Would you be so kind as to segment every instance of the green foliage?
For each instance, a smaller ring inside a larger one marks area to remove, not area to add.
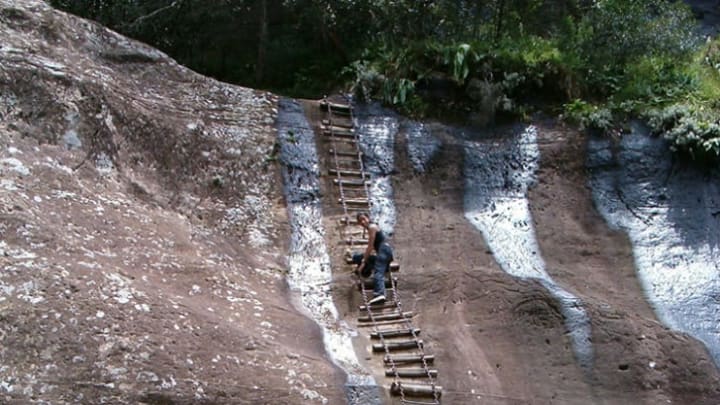
[[[703,62],[715,70],[720,73],[720,39],[716,38],[711,42],[708,43],[703,56]]]
[[[451,47],[445,54],[445,65],[452,65],[452,77],[459,83],[463,83],[470,73],[470,67],[471,57],[473,62],[477,62],[480,58],[476,53],[472,51],[471,44],[463,43],[456,46],[454,50]]]
[[[345,76],[349,76],[351,84],[350,91],[353,94],[361,100],[370,100],[378,87],[382,82],[382,78],[377,70],[374,69],[367,60],[356,60],[344,68],[341,73]]]
[[[664,57],[645,57],[627,66],[625,76],[626,80],[622,88],[620,88],[616,96],[622,99],[643,101],[647,106],[657,106],[666,104],[682,98],[698,88],[697,79],[685,69],[685,64],[680,60]]]
[[[330,2],[319,0],[227,0],[212,2],[197,0],[50,0],[51,5],[81,16],[93,19],[110,28],[159,48],[183,64],[201,73],[229,82],[260,88],[264,88],[299,97],[318,97],[338,86],[337,74],[343,66],[355,57],[368,32],[365,21],[369,20],[367,2],[356,3],[344,1]]]
[[[693,17],[688,6],[682,3],[663,0],[603,0],[597,2],[579,22],[576,42],[588,63],[595,68],[605,66],[616,68],[643,56],[656,56],[660,55],[675,56],[681,55],[694,47],[695,41]]]
[[[720,110],[720,71],[717,61],[720,61],[720,37],[708,43],[701,49],[696,54],[692,64],[688,65],[688,70],[698,81],[698,88],[688,99],[695,104],[716,110]]]
[[[717,120],[712,119],[720,110],[720,46],[716,40],[705,47],[700,58],[695,54],[699,41],[694,33],[695,25],[690,9],[681,2],[658,0],[598,0],[589,7],[582,1],[538,1],[516,2],[499,0],[485,3],[456,2],[464,12],[464,22],[449,16],[452,7],[444,1],[414,6],[406,1],[374,1],[374,5],[388,7],[381,12],[388,26],[375,26],[379,40],[368,47],[363,62],[354,63],[356,88],[371,89],[363,93],[402,108],[411,100],[415,105],[426,77],[450,77],[461,91],[450,104],[466,108],[526,114],[529,103],[539,100],[562,105],[563,117],[583,128],[609,132],[631,116],[645,117],[657,131],[669,139],[676,151],[694,156],[718,154]],[[427,15],[420,15],[417,10],[426,6]],[[395,13],[401,17],[399,22],[392,19]],[[468,21],[474,22],[471,30],[467,29]],[[408,7],[405,11],[393,7]]]
[[[351,91],[362,99],[368,100],[378,96],[388,104],[397,105],[405,104],[411,97],[415,88],[415,81],[408,77],[414,72],[406,67],[413,66],[406,63],[407,53],[403,52],[396,54],[384,51],[382,59],[378,59],[375,63],[371,63],[366,60],[356,60],[343,70],[343,73],[352,77]]]
[[[562,87],[562,83],[566,83],[569,79],[565,76],[568,70],[563,67],[564,63],[556,41],[533,36],[528,36],[516,39],[506,39],[501,41],[497,49],[487,51],[489,56],[488,61],[492,69],[493,76],[501,74],[503,78],[503,86],[509,95],[520,98],[527,98],[532,94],[539,94],[553,92],[566,92],[566,89]]]
[[[564,105],[564,118],[570,122],[574,123],[582,129],[596,130],[602,132],[609,131],[613,126],[613,114],[609,109],[599,106],[590,104],[581,100],[577,99]]]
[[[720,114],[720,38],[700,47],[692,14],[684,2],[661,0],[487,0],[336,0],[240,0],[212,2],[194,0],[50,0],[53,5],[95,20],[158,47],[194,70],[227,81],[302,97],[317,97],[338,88],[344,79],[359,97],[379,99],[410,115],[445,114],[451,112],[525,115],[538,106],[563,113],[564,117],[584,128],[607,132],[632,115],[646,118],[654,129],[668,138],[676,151],[696,157],[718,155],[717,118]]]
[[[692,159],[704,162],[717,162],[720,157],[720,126],[716,115],[711,115],[704,111],[688,105],[673,105],[665,108],[648,110],[645,115],[648,123],[654,132],[663,136],[671,142],[671,150],[689,155]]]

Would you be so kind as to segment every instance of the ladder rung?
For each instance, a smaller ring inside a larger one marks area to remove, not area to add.
[[[361,177],[363,176],[363,172],[358,170],[340,169],[329,169],[329,174],[332,175],[350,176],[357,177]]]
[[[344,235],[349,235],[353,237],[357,236],[362,237],[364,236],[366,232],[364,229],[350,228],[350,230],[344,230]],[[346,260],[348,264],[352,264],[352,257],[350,256],[346,256]]]
[[[350,127],[351,128],[345,127],[336,126],[332,125],[334,126],[322,126],[321,128],[324,132],[338,134],[354,134],[355,132],[354,128]]]
[[[419,378],[428,377],[428,373],[431,378],[437,378],[439,372],[435,369],[429,369],[427,370],[423,368],[397,368],[394,370],[391,368],[385,370],[385,376],[393,376],[397,375],[402,378]]]
[[[420,329],[412,328],[405,329],[397,329],[371,332],[369,336],[373,339],[380,339],[381,334],[383,338],[390,338],[411,336],[420,334]]]
[[[392,395],[401,395],[401,393],[405,396],[440,397],[442,394],[442,387],[435,385],[412,384],[403,382],[392,382],[390,390]]]
[[[324,99],[320,101],[320,105],[325,108],[329,107],[333,109],[350,110],[352,107],[348,104],[344,104],[337,102],[330,101],[326,99]]]
[[[348,208],[352,207],[353,208],[361,208],[366,210],[370,208],[370,203],[365,199],[360,197],[354,198],[349,197],[345,197],[345,204]],[[338,197],[338,204],[343,204],[343,199]]]
[[[358,224],[357,220],[353,217],[352,218],[344,217],[340,219],[339,218],[338,223],[341,225],[348,225],[346,226],[354,225],[358,225]]]
[[[384,352],[386,349],[390,351],[400,350],[417,349],[423,349],[423,340],[407,340],[409,341],[389,342],[385,342],[385,346],[381,343],[377,343],[372,345],[373,352]]]
[[[366,194],[363,189],[344,189],[343,192],[345,198],[352,199],[367,199]],[[367,210],[368,203],[365,204]]]
[[[332,113],[335,114],[343,116],[348,116],[352,113],[350,111],[338,109],[333,108]]]
[[[328,150],[329,154],[334,155],[345,157],[353,157],[358,158],[363,155],[362,154],[361,152],[355,151],[336,151],[335,149],[331,148]]]
[[[339,170],[360,171],[361,167],[358,162],[337,162],[337,163],[334,168],[334,169]]]
[[[434,355],[422,354],[409,354],[411,355],[403,354],[399,355],[395,355],[385,356],[384,360],[383,360],[385,364],[412,364],[417,363],[421,364],[424,357],[424,359],[426,364],[434,364]]]
[[[366,198],[345,198],[344,201],[346,204],[361,205],[368,205],[369,203],[368,199]],[[342,203],[343,199],[342,198],[338,198],[338,203]]]
[[[374,292],[372,287],[362,288],[363,286],[364,285],[360,284],[361,289],[361,293],[370,294]],[[389,292],[392,292],[394,295],[394,288],[389,287],[387,281],[386,282],[386,298]]]
[[[369,308],[373,310],[380,310],[397,308],[397,303],[394,301],[386,301],[386,302],[382,304],[378,304],[370,305]],[[358,307],[360,311],[364,311],[368,309],[368,306],[362,305]]]
[[[408,318],[403,318],[405,319],[390,320],[384,321],[376,321],[375,323],[369,322],[364,323],[360,323],[356,326],[361,327],[369,327],[389,325],[406,324],[410,323],[412,319]]]
[[[401,404],[406,405],[404,404],[411,405],[440,405],[439,401],[432,400],[432,402],[422,402],[418,400],[413,400],[403,399],[402,401],[401,399]]]
[[[338,186],[343,188],[343,194],[347,193],[347,198],[363,198],[368,199],[368,194],[366,190],[361,186],[349,186],[345,184]],[[336,187],[338,185],[336,181]]]
[[[322,120],[322,125],[324,125],[328,126],[332,124],[334,126],[346,128],[352,128],[354,123],[350,122],[342,122],[347,120],[340,121],[336,120],[331,122],[331,120],[325,119]]]
[[[339,158],[336,160],[333,158],[331,159],[333,163],[342,164],[346,164],[359,165],[362,163],[357,159]]]
[[[330,109],[334,113],[345,115],[349,115],[353,108],[349,105],[342,104],[325,101],[321,101],[320,104],[321,109],[326,110]]]
[[[369,185],[370,182],[366,180],[358,179],[333,179],[334,183],[337,185],[341,184],[341,185],[345,187],[349,186],[356,187],[364,187],[365,185]]]
[[[344,240],[344,242],[345,244],[353,246],[354,245],[365,245],[369,242],[368,241],[367,239],[348,239]]]
[[[373,317],[375,321],[385,321],[403,319],[408,319],[413,317],[413,311],[407,311],[409,312],[396,313],[384,314],[376,315]],[[357,318],[359,322],[372,322],[370,316],[362,316]]]
[[[355,137],[325,137],[324,139],[333,142],[331,143],[337,146],[338,142],[339,143],[346,145],[349,147],[353,148],[357,148],[357,141]]]
[[[353,133],[337,131],[328,131],[326,130],[322,133],[326,136],[331,137],[335,137],[343,139],[353,139],[355,138],[355,134]]]

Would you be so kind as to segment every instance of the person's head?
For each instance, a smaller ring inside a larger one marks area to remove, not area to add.
[[[370,222],[370,218],[368,213],[363,212],[361,212],[356,215],[356,219],[358,223],[359,224],[364,227],[367,227]]]

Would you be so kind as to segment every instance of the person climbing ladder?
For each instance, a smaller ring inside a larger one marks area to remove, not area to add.
[[[368,245],[363,253],[355,253],[352,257],[352,262],[358,265],[356,271],[364,277],[370,276],[370,268],[374,271],[372,275],[374,283],[373,286],[373,297],[368,304],[377,304],[382,303],[386,300],[385,291],[385,274],[389,269],[390,264],[393,260],[393,252],[391,247],[387,242],[387,237],[377,224],[371,221],[369,214],[365,213],[358,213],[356,217],[358,224],[364,228],[368,233]],[[372,254],[374,250],[375,255]]]

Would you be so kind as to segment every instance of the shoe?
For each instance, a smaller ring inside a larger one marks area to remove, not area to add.
[[[386,299],[387,298],[383,295],[379,295],[372,298],[368,303],[369,305],[376,304],[384,303]]]

